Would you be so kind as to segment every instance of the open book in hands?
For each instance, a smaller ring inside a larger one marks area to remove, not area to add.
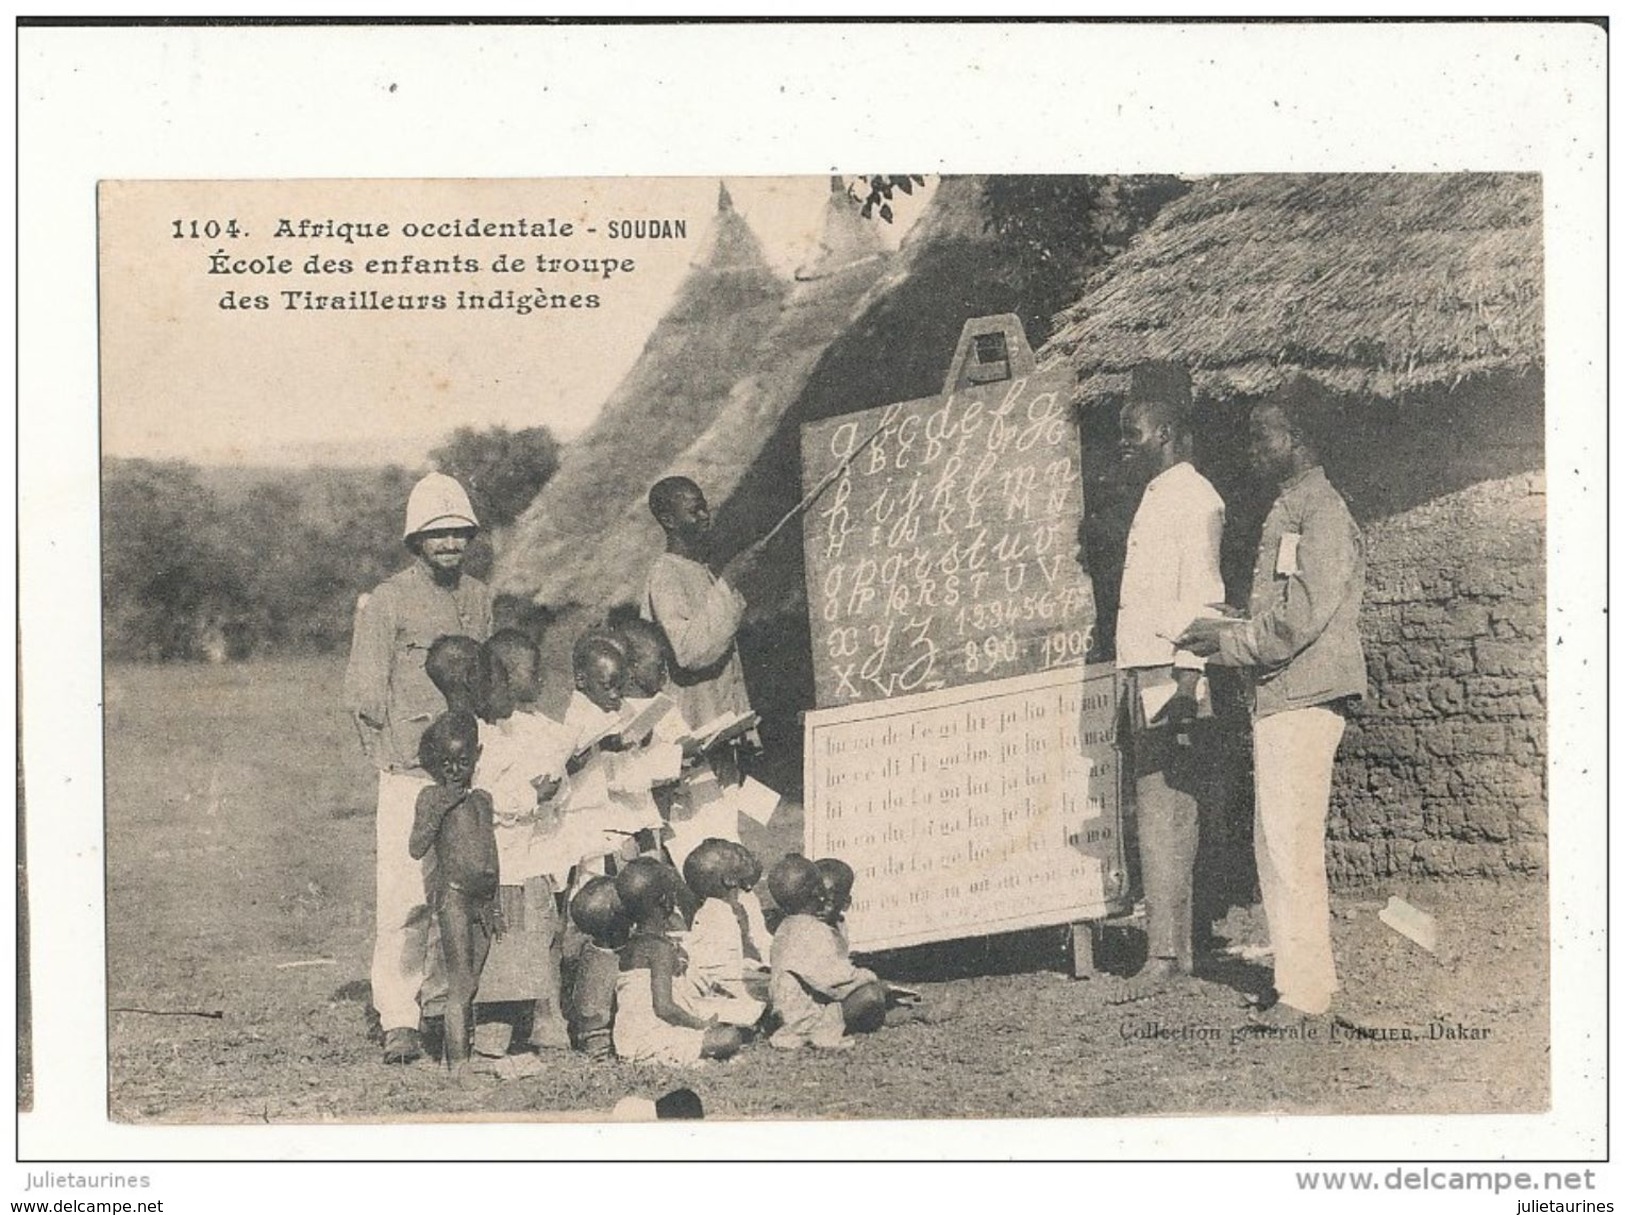
[[[608,719],[596,729],[578,740],[574,752],[574,758],[585,759],[595,749],[618,752],[641,743],[669,713],[676,709],[676,701],[658,692],[648,703],[637,709],[626,706],[619,715]]]
[[[727,712],[691,730],[677,740],[686,755],[703,754],[729,742],[737,740],[756,728],[761,720],[758,714],[749,710],[737,712]]]

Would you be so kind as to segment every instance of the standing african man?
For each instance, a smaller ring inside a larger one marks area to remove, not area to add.
[[[668,476],[650,489],[649,508],[666,535],[666,550],[656,560],[648,575],[643,614],[662,629],[671,652],[670,676],[679,705],[690,726],[699,726],[726,712],[748,712],[751,707],[735,639],[747,604],[737,587],[759,559],[760,543],[743,550],[716,575],[707,564],[712,518],[704,494],[692,479]]]
[[[1328,1014],[1337,985],[1331,942],[1324,840],[1333,767],[1349,706],[1365,694],[1366,669],[1357,625],[1365,578],[1364,540],[1344,500],[1326,477],[1314,433],[1318,394],[1312,382],[1300,377],[1255,405],[1249,421],[1250,455],[1256,473],[1278,485],[1278,495],[1263,525],[1247,615],[1234,621],[1195,620],[1177,643],[1217,664],[1249,669],[1254,685],[1255,850],[1262,898],[1274,956],[1275,1002],[1255,1017],[1266,1026],[1283,1027]]]
[[[433,852],[419,862],[407,850],[418,792],[434,782],[418,763],[419,740],[428,723],[447,706],[424,669],[429,647],[440,636],[464,635],[483,642],[492,632],[492,599],[487,586],[462,572],[467,549],[479,525],[465,491],[455,479],[438,473],[426,476],[411,490],[403,538],[415,561],[358,601],[344,698],[356,721],[364,752],[378,770],[376,932],[371,971],[372,997],[384,1035],[384,1062],[406,1063],[422,1055],[420,1001],[431,974],[439,972],[431,935],[431,914],[426,903],[426,881],[432,875]]]
[[[1208,723],[1198,721],[1204,659],[1170,641],[1225,597],[1219,558],[1226,510],[1221,497],[1192,463],[1191,384],[1185,368],[1172,362],[1148,362],[1135,367],[1121,418],[1120,459],[1149,477],[1129,530],[1116,625],[1116,662],[1124,677],[1142,881],[1146,898],[1148,956],[1133,989],[1138,996],[1190,974],[1193,968],[1193,880],[1199,833],[1197,796]]]

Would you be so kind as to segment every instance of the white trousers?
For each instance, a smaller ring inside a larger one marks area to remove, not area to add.
[[[418,793],[433,782],[424,774],[380,772],[376,833],[376,935],[371,970],[372,999],[384,1030],[420,1027],[420,1003],[445,992],[445,978],[434,917],[426,902],[426,891],[436,863],[433,849],[421,862],[410,858],[409,844]]]
[[[1274,985],[1280,1000],[1308,1014],[1326,1012],[1337,984],[1330,938],[1330,914],[1324,843],[1334,757],[1345,727],[1344,717],[1330,709],[1313,707],[1270,715],[1254,721],[1255,807],[1255,853],[1263,904],[1274,955]]]

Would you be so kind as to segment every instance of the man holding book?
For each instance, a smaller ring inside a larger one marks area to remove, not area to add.
[[[1174,363],[1148,362],[1135,367],[1121,416],[1120,459],[1148,479],[1129,531],[1116,627],[1116,657],[1128,698],[1128,755],[1134,779],[1140,865],[1147,912],[1148,957],[1129,994],[1142,997],[1191,973],[1193,965],[1193,878],[1198,842],[1198,770],[1206,726],[1197,719],[1211,712],[1205,694],[1204,659],[1172,642],[1195,618],[1208,614],[1225,598],[1219,558],[1226,510],[1220,496],[1191,462],[1191,383],[1184,368]]]
[[[1216,664],[1249,670],[1254,690],[1255,857],[1274,959],[1275,1002],[1255,1015],[1264,1025],[1282,1029],[1329,1014],[1337,982],[1332,951],[1324,841],[1334,760],[1350,706],[1365,694],[1366,670],[1358,624],[1365,574],[1364,540],[1345,502],[1323,470],[1317,439],[1326,402],[1312,382],[1300,376],[1255,405],[1250,416],[1250,455],[1257,474],[1278,486],[1278,495],[1264,523],[1246,614],[1234,622],[1195,619],[1176,642]]]

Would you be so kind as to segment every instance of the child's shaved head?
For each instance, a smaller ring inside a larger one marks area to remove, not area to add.
[[[736,886],[740,867],[740,859],[729,842],[716,838],[707,838],[694,848],[685,859],[682,870],[684,880],[695,895],[702,899],[726,899],[730,889]]]
[[[444,784],[459,783],[458,778],[465,780],[471,775],[478,750],[478,724],[473,714],[462,710],[452,710],[439,716],[426,728],[419,741],[418,757],[421,765],[436,781]]]
[[[769,890],[780,909],[789,914],[819,914],[826,902],[826,892],[823,879],[813,862],[802,856],[791,853],[776,863],[768,875]]]
[[[855,873],[849,864],[837,858],[819,858],[814,864],[824,883],[826,898],[826,909],[831,919],[838,921],[851,904],[852,889],[855,883]]]
[[[508,688],[516,703],[522,705],[533,704],[540,696],[540,659],[538,647],[527,634],[516,628],[504,628],[493,635],[485,645],[506,676]]]
[[[474,712],[482,705],[488,684],[486,656],[479,642],[470,637],[459,635],[447,635],[436,639],[430,646],[425,663],[425,673],[445,698],[450,709]]]
[[[615,890],[628,915],[637,923],[645,923],[663,913],[669,913],[674,901],[676,874],[665,865],[650,857],[640,857],[623,865],[614,880]]]
[[[629,685],[641,695],[647,697],[654,696],[665,685],[667,674],[666,641],[663,633],[653,622],[635,616],[618,621],[616,630],[627,656],[627,673]]]
[[[595,705],[606,712],[619,712],[624,694],[626,675],[625,652],[613,634],[602,630],[590,630],[578,638],[572,650],[572,663],[575,687]]]

